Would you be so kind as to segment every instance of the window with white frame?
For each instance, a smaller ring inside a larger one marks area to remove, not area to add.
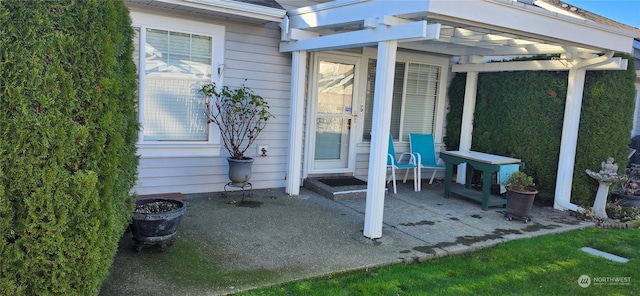
[[[213,48],[213,38],[209,36],[149,28],[139,29],[136,45],[143,46],[142,50],[135,50],[140,56],[137,62],[140,73],[139,90],[141,92],[140,113],[142,128],[142,142],[205,142],[209,140],[209,131],[207,118],[203,111],[205,107],[203,95],[199,91],[202,85],[211,81]]]
[[[216,128],[211,128],[204,114],[204,97],[198,91],[204,83],[213,82],[223,85],[222,71],[224,63],[225,26],[201,19],[194,19],[165,14],[157,14],[132,8],[129,12],[132,19],[132,25],[136,31],[134,42],[135,49],[133,58],[138,69],[138,113],[140,126],[137,147],[142,158],[205,157],[220,155],[222,146],[220,135]]]
[[[433,134],[434,127],[436,102],[438,94],[438,84],[441,66],[410,62],[397,62],[395,67],[392,109],[390,132],[396,141],[408,141],[409,133]],[[370,141],[371,137],[372,120],[376,70],[376,59],[370,59],[368,64],[367,81],[367,88],[365,104],[365,112],[363,140]]]

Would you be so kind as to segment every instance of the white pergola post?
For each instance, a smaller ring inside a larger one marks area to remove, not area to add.
[[[472,141],[473,123],[477,91],[478,72],[467,72],[466,79],[462,118],[461,124],[460,143],[459,151],[470,151]],[[466,168],[466,163],[458,165],[456,179],[456,183],[465,184]]]
[[[301,173],[303,138],[304,112],[305,79],[307,60],[307,51],[294,51],[292,54],[292,68],[291,83],[290,106],[289,133],[289,141],[288,145],[289,149],[288,169],[286,186],[285,190],[290,195],[299,195],[301,183]]]
[[[564,117],[560,149],[554,201],[554,209],[578,211],[579,206],[570,202],[571,193],[579,126],[584,87],[585,77],[587,69],[603,65],[611,61],[614,51],[610,50],[601,56],[579,62],[569,70],[568,77],[568,83]],[[621,69],[626,68],[626,65],[620,68]]]
[[[571,190],[573,177],[580,117],[586,70],[585,68],[573,68],[569,70],[568,79],[568,84],[560,149],[554,203],[554,208],[563,210],[568,209],[573,211],[577,211],[577,206],[570,203]]]
[[[386,166],[388,150],[388,139],[390,130],[393,86],[397,46],[397,40],[383,41],[378,43],[377,64],[372,126],[367,190],[365,214],[364,232],[364,236],[373,239],[382,237],[383,217],[386,174],[387,169]]]

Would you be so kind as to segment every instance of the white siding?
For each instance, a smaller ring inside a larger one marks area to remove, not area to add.
[[[234,88],[244,84],[269,101],[272,113],[277,117],[269,121],[265,129],[247,152],[247,156],[256,158],[253,166],[251,182],[254,189],[284,187],[287,156],[290,76],[291,66],[291,54],[281,54],[278,50],[280,31],[276,23],[269,23],[265,25],[233,23],[225,20],[207,19],[208,22],[225,27],[225,43],[223,84]],[[226,159],[228,154],[224,148],[220,147],[221,155],[211,155],[211,157],[141,157],[139,168],[138,183],[134,190],[139,194],[151,194],[175,192],[187,193],[221,192],[228,181],[227,173],[228,167]],[[267,145],[269,153],[267,157],[257,157],[257,145]],[[187,19],[196,19],[195,15],[183,15]],[[175,17],[181,15],[174,11],[168,12]]]

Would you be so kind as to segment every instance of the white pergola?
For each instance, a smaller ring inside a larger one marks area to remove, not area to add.
[[[371,0],[347,0],[329,2],[288,11],[288,15],[281,24],[282,34],[280,52],[292,52],[291,106],[287,192],[294,196],[300,192],[302,156],[306,62],[307,52],[374,46],[378,49],[372,133],[369,164],[364,236],[373,239],[382,237],[387,150],[390,127],[394,65],[398,48],[457,57],[459,62],[452,67],[452,72],[467,72],[460,144],[460,150],[470,150],[478,72],[537,70],[568,71],[568,87],[557,176],[554,208],[565,210],[578,210],[577,205],[570,203],[570,197],[585,74],[587,70],[624,70],[627,66],[627,60],[612,57],[614,52],[632,52],[634,32],[614,28],[552,11],[548,4],[540,1],[487,0],[441,1],[417,0],[393,1]],[[560,58],[554,60],[486,63],[492,57],[503,58],[542,54],[559,54]],[[457,181],[463,183],[464,168],[460,167]],[[522,2],[536,3],[548,9]]]

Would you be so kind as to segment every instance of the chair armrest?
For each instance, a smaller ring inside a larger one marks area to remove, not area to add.
[[[416,152],[412,152],[412,153],[414,156],[416,160],[416,164],[418,164],[422,165],[422,158],[420,153]]]
[[[413,153],[407,152],[403,152],[399,158],[398,157],[398,162],[401,163],[401,161],[405,155],[408,155],[410,158],[408,163],[415,164],[413,165],[417,164],[415,155]]]

